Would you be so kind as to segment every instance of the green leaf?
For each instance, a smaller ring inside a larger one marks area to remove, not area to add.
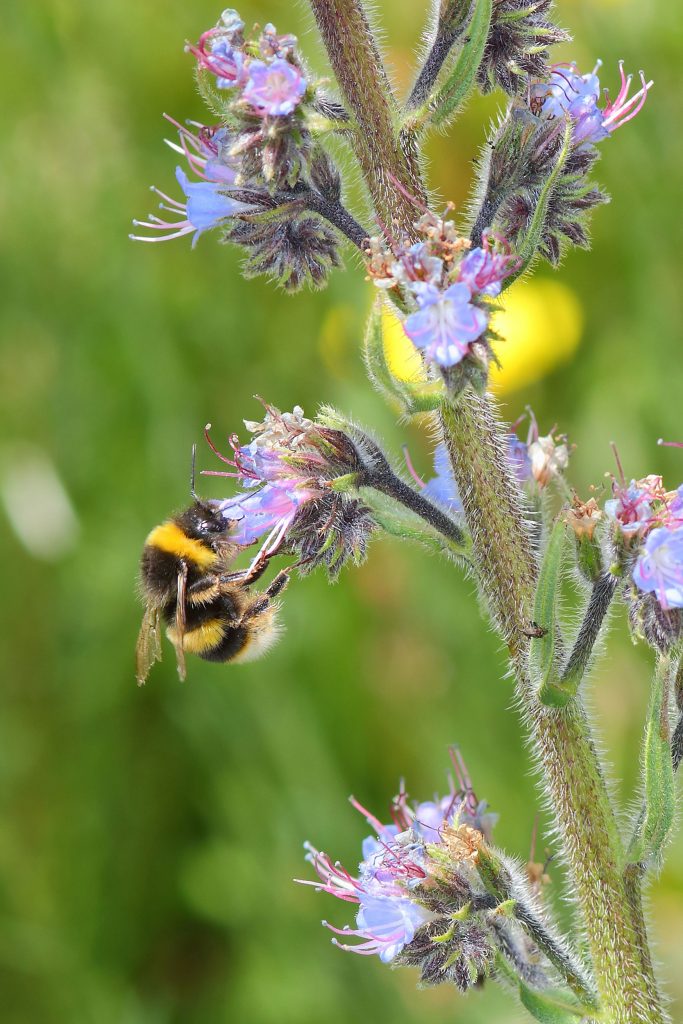
[[[559,682],[559,667],[557,663],[556,638],[557,634],[557,609],[563,560],[567,538],[567,527],[561,516],[556,521],[551,532],[543,559],[535,596],[533,628],[539,630],[539,636],[532,638],[530,644],[530,665],[532,680],[542,703],[554,706],[564,706],[571,695],[563,690]]]
[[[457,60],[443,83],[418,111],[412,114],[407,126],[416,130],[430,125],[437,128],[442,127],[455,116],[474,85],[476,73],[480,65],[489,33],[492,11],[492,0],[476,0],[466,39]]]
[[[679,661],[669,655],[660,655],[652,684],[642,754],[642,770],[644,794],[644,804],[638,819],[633,840],[629,849],[629,860],[633,862],[658,860],[670,835],[676,811],[676,790],[671,745],[671,734],[669,714],[673,686]]]
[[[365,333],[363,349],[364,359],[369,378],[374,387],[392,401],[399,404],[403,413],[410,416],[437,410],[443,398],[444,388],[441,381],[418,384],[396,380],[387,362],[384,341],[382,314],[383,307],[382,300],[378,298],[371,311]]]
[[[536,1020],[546,1024],[576,1024],[577,1019],[585,1019],[588,1008],[577,1005],[572,1005],[561,998],[556,998],[555,993],[549,992],[540,993],[529,988],[524,982],[519,981],[519,993],[521,1002]]]

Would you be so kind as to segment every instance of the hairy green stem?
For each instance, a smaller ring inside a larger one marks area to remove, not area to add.
[[[586,610],[573,647],[561,677],[560,684],[570,694],[575,694],[586,672],[617,586],[618,578],[609,573],[602,573],[593,586]]]
[[[661,1024],[666,1018],[656,993],[640,905],[633,892],[627,893],[620,865],[622,854],[620,837],[584,711],[577,699],[561,711],[541,705],[533,692],[527,669],[529,627],[537,570],[529,543],[522,503],[507,462],[503,435],[496,421],[488,398],[465,392],[456,406],[444,405],[440,420],[471,534],[482,586],[493,616],[507,642],[516,672],[518,697],[531,730],[543,778],[551,799],[585,929],[604,1020],[612,1024]]]
[[[376,42],[373,36],[363,4],[358,0],[310,0],[310,4],[345,101],[356,121],[355,150],[365,182],[370,192],[376,213],[383,226],[391,231],[397,225],[411,235],[417,211],[408,194],[424,201],[424,193],[413,153],[404,151],[395,123],[397,115],[396,105]],[[405,192],[396,187],[394,179],[400,183]]]
[[[569,952],[563,940],[554,934],[546,921],[541,920],[528,899],[528,895],[511,874],[509,870],[492,848],[481,846],[476,867],[486,887],[500,902],[510,901],[514,906],[513,915],[524,928],[542,952],[555,967],[574,994],[593,1010],[597,1008],[592,982],[580,965]]]
[[[407,111],[412,111],[426,102],[455,43],[465,30],[471,14],[472,0],[446,0],[439,5],[435,36],[405,105]]]

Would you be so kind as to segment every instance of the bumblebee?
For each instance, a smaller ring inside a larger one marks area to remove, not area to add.
[[[263,593],[251,593],[249,588],[266,570],[269,558],[265,555],[244,572],[228,572],[240,548],[229,540],[230,521],[225,519],[214,505],[196,498],[190,507],[154,528],[146,539],[141,559],[140,584],[145,610],[136,648],[136,675],[139,686],[144,683],[154,662],[161,659],[160,626],[165,623],[167,635],[175,647],[179,675],[182,681],[186,676],[185,652],[213,662],[244,662],[258,657],[273,645],[280,633],[274,599],[287,584],[291,567],[282,570]]]

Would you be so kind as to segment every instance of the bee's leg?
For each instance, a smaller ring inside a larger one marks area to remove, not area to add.
[[[290,566],[280,571],[274,578],[266,590],[258,597],[241,618],[240,623],[247,622],[265,611],[272,602],[285,588],[289,584],[291,570],[301,563],[296,563],[296,565]]]
[[[218,591],[217,577],[211,574],[199,578],[192,583],[187,589],[187,596],[194,603],[201,603],[212,599]]]
[[[229,582],[238,581],[243,584],[248,585],[256,581],[264,574],[268,567],[268,562],[269,556],[262,558],[254,565],[249,569],[239,572],[225,574],[221,574],[220,578],[222,582]]]

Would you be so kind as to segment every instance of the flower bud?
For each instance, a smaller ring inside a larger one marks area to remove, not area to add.
[[[539,487],[544,488],[554,478],[560,476],[568,466],[569,456],[569,450],[565,440],[556,441],[551,434],[544,437],[538,437],[529,446],[528,452],[531,463],[531,472]]]
[[[510,95],[522,93],[527,86],[527,76],[542,78],[548,73],[549,46],[570,39],[569,34],[547,19],[553,0],[537,0],[531,3],[527,0],[497,0],[493,4],[489,34],[482,61],[477,73],[477,81],[482,92],[486,93],[498,86]]]
[[[578,569],[587,581],[593,584],[598,580],[604,570],[602,552],[599,540],[595,535],[596,529],[604,517],[595,500],[591,498],[586,502],[582,502],[575,494],[571,506],[565,513],[565,522],[571,527],[575,538]]]

